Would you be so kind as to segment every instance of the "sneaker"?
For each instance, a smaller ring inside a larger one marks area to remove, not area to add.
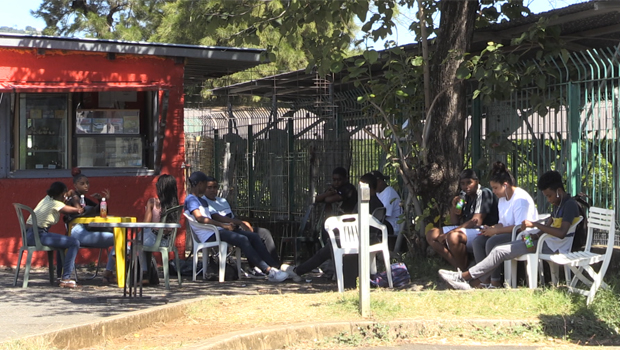
[[[244,274],[246,278],[253,278],[260,279],[264,279],[267,277],[266,274],[261,271],[258,267],[254,267],[254,268],[248,271],[244,271]]]
[[[268,276],[268,280],[271,282],[282,282],[286,280],[290,276],[285,272],[273,267],[269,270]]]
[[[453,288],[459,290],[468,290],[472,289],[469,283],[463,279],[460,269],[457,269],[457,271],[452,271],[440,269],[439,272],[440,277],[448,283]]]
[[[494,284],[488,283],[489,284],[484,283],[480,283],[480,288],[483,289],[499,289],[499,287],[492,285]]]
[[[296,274],[295,270],[295,266],[293,266],[286,264],[282,264],[280,269],[288,274],[289,278],[290,278],[295,282],[301,282],[302,280],[302,278],[298,275]]]

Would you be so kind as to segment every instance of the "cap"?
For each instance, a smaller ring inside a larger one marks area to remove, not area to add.
[[[189,178],[190,183],[194,186],[200,182],[207,181],[213,181],[211,177],[207,176],[207,175],[200,171],[196,171],[191,174]]]
[[[389,181],[389,176],[384,176],[380,171],[376,170],[372,171],[371,170],[371,174],[377,178],[378,180]]]

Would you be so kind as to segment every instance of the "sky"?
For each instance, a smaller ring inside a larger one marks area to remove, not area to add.
[[[30,11],[37,9],[43,0],[0,0],[0,26],[14,27],[18,29],[25,29],[26,26],[31,26],[41,30],[46,26],[43,20],[31,16]],[[553,9],[560,8],[579,3],[588,2],[585,0],[524,0],[532,12],[537,13],[548,11]],[[409,25],[403,23],[396,34],[393,37],[389,38],[398,42],[398,44],[406,44],[412,42],[411,37],[405,28]],[[403,22],[407,22],[407,18],[403,18]]]

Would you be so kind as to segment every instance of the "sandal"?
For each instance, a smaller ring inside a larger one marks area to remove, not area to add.
[[[59,284],[60,287],[63,288],[70,288],[72,289],[77,288],[77,284],[75,281],[71,280],[61,280]]]

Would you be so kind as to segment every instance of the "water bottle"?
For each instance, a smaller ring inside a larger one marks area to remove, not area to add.
[[[525,233],[524,238],[525,236],[525,243],[527,248],[529,249],[534,247],[534,244],[531,235],[529,233]]]
[[[456,211],[457,215],[459,215],[461,214],[466,202],[465,201],[465,194],[462,192],[458,201],[455,206]]]
[[[102,198],[101,202],[100,203],[100,217],[105,218],[107,217],[107,203],[105,198]]]
[[[86,204],[85,203],[85,199],[84,195],[81,195],[80,198],[80,202],[79,202],[81,207],[84,208],[85,208]]]

